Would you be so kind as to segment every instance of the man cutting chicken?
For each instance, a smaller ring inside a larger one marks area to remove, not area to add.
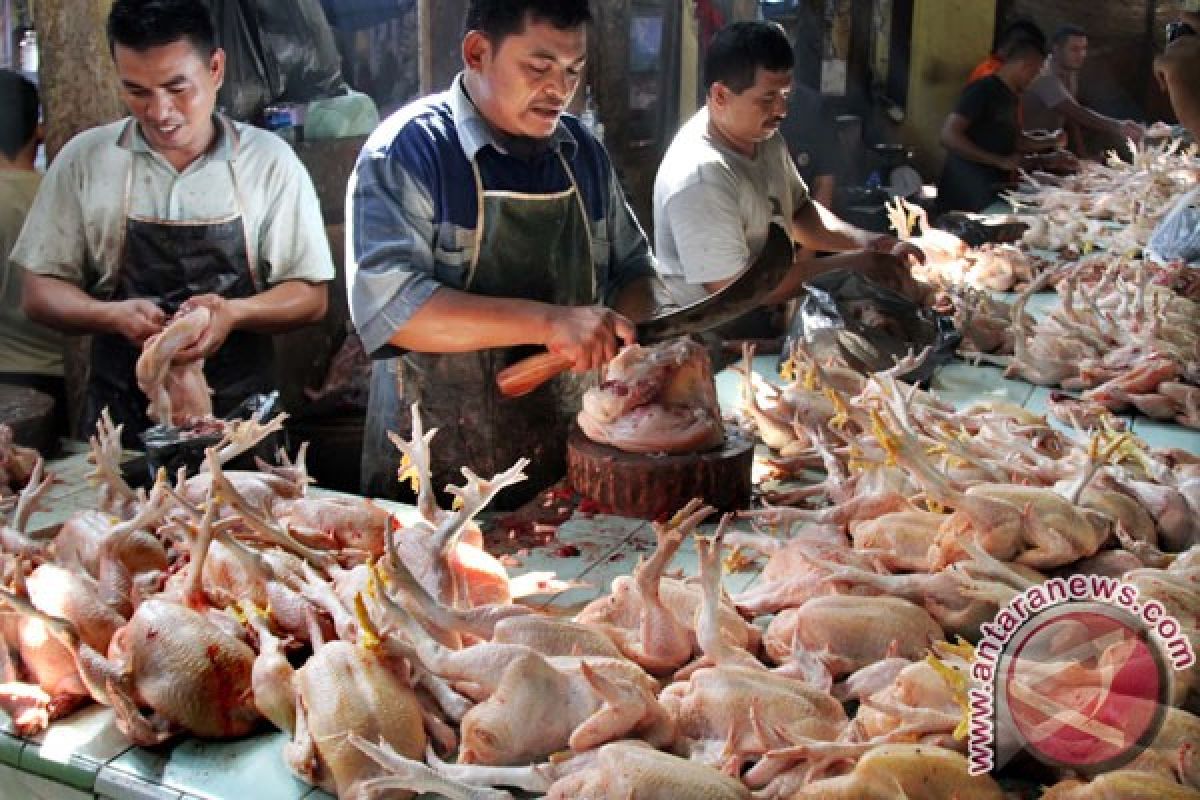
[[[663,305],[687,306],[728,285],[762,250],[772,221],[789,230],[805,250],[765,303],[780,303],[802,292],[805,282],[822,271],[838,268],[857,271],[899,290],[912,283],[904,257],[924,258],[920,250],[889,235],[867,232],[842,221],[810,196],[795,167],[779,129],[786,114],[792,88],[794,56],[787,35],[778,24],[766,22],[738,22],[717,33],[705,58],[706,105],[677,133],[658,170],[654,191],[655,240]],[[770,335],[767,325],[751,313],[723,332],[728,336],[751,338]],[[840,255],[814,258],[815,251],[832,251]]]
[[[644,235],[631,214],[605,150],[577,119],[562,113],[578,86],[586,58],[588,0],[471,0],[462,45],[464,68],[448,91],[416,101],[389,118],[365,144],[348,191],[348,275],[352,317],[368,352],[375,355],[363,459],[364,494],[395,495],[398,456],[384,432],[407,429],[410,403],[418,402],[429,426],[441,428],[432,450],[435,489],[462,483],[461,466],[487,477],[510,467],[520,456],[531,457],[530,480],[500,497],[510,507],[563,475],[567,434],[583,390],[582,374],[607,362],[635,335],[630,319],[650,312],[653,263]],[[495,386],[495,373],[525,354],[525,345],[540,345],[568,359],[575,369],[520,399],[502,399]]]
[[[108,21],[108,38],[129,118],[81,133],[66,145],[49,168],[11,258],[27,271],[23,307],[29,318],[68,333],[94,335],[81,431],[88,434],[105,406],[125,429],[126,445],[136,445],[136,434],[147,427],[146,398],[138,389],[134,367],[142,345],[179,309],[202,306],[210,310],[208,327],[194,343],[174,356],[178,365],[204,360],[218,415],[229,410],[248,395],[273,385],[271,335],[319,320],[324,316],[333,266],[313,184],[298,159],[282,139],[214,113],[216,94],[224,79],[225,53],[215,45],[213,24],[202,0],[115,0]]]

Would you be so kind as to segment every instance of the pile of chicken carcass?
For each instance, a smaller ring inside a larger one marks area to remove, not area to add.
[[[504,798],[512,788],[556,798],[719,798],[1003,796],[990,776],[971,777],[952,733],[962,719],[960,686],[967,650],[946,643],[945,630],[966,631],[967,623],[929,612],[917,581],[875,571],[837,528],[807,526],[779,545],[759,589],[732,599],[721,590],[722,546],[729,520],[710,538],[695,537],[701,574],[686,579],[666,574],[669,561],[711,511],[695,501],[656,529],[658,549],[573,618],[539,614],[513,602],[505,570],[483,550],[472,519],[500,489],[522,479],[523,461],[487,480],[465,471],[455,510],[438,508],[429,485],[429,443],[415,408],[412,439],[393,438],[419,488],[416,520],[402,526],[370,502],[307,496],[303,461],[251,472],[225,471],[219,449],[210,451],[206,472],[171,483],[162,475],[149,493],[131,491],[116,471],[120,432],[103,420],[93,442],[99,509],[76,514],[50,539],[26,529],[49,481],[37,472],[4,530],[4,674],[2,702],[23,733],[35,732],[89,699],[112,707],[120,730],[135,744],[155,744],[181,732],[208,738],[239,737],[269,723],[291,735],[282,756],[301,778],[347,798],[432,791],[454,798]],[[1166,757],[1177,740],[1196,737],[1180,716],[1142,760],[1160,782],[1172,780]],[[989,560],[971,578],[979,593],[1006,591],[1030,573]],[[746,617],[768,609],[781,611],[763,635]],[[1188,573],[1156,570],[1146,586],[1170,585]],[[909,600],[875,582],[910,581]],[[844,710],[847,697],[862,700],[853,718]]]
[[[1077,573],[1118,577],[1171,610],[1194,648],[1200,645],[1200,457],[1177,450],[1151,450],[1131,435],[1101,428],[1086,440],[1069,437],[1026,410],[998,403],[956,411],[927,393],[882,374],[871,379],[808,359],[800,352],[795,380],[779,387],[749,376],[742,401],[747,422],[775,452],[775,468],[791,476],[826,475],[821,482],[771,494],[771,505],[750,515],[789,534],[785,539],[762,535],[726,536],[727,540],[771,555],[758,583],[732,600],[742,612],[777,614],[765,636],[765,651],[778,662],[817,651],[821,665],[862,701],[856,721],[859,736],[881,736],[906,730],[918,740],[960,750],[962,683],[948,639],[978,640],[980,626],[1021,591],[1051,576]],[[1193,796],[1200,783],[1200,719],[1194,713],[1200,698],[1200,668],[1175,673],[1174,702],[1156,739],[1136,761],[1087,785],[1065,783],[1045,796],[1081,798]],[[811,745],[791,752],[822,752]],[[920,660],[930,647],[935,657]]]
[[[921,248],[926,257],[925,263],[912,263],[912,277],[931,285],[935,290],[952,291],[961,287],[979,290],[1008,291],[1031,282],[1041,264],[1040,260],[1012,245],[991,243],[973,248],[955,234],[931,226],[925,209],[896,197],[894,204],[887,207],[889,220],[898,237]]]
[[[1111,151],[1105,163],[1083,161],[1079,173],[1065,177],[1024,174],[1021,191],[1008,193],[1005,198],[1017,208],[1036,212],[1019,216],[1029,227],[1022,240],[1025,246],[1037,249],[1082,254],[1098,249],[1129,256],[1140,254],[1158,223],[1180,195],[1194,187],[1200,177],[1200,151],[1195,143],[1185,148],[1181,140],[1175,139],[1156,144],[1127,142],[1132,161],[1124,161]]]
[[[1187,427],[1200,428],[1200,304],[1170,288],[1178,284],[1177,275],[1191,271],[1182,264],[1161,266],[1146,262],[1131,263],[1115,257],[1095,257],[1042,275],[1014,304],[1020,325],[1013,324],[1014,356],[1005,373],[1035,384],[1082,391],[1074,410],[1086,415],[1105,409],[1118,412],[1133,409],[1155,419],[1170,420]],[[1030,326],[1023,311],[1032,293],[1055,281],[1062,301],[1045,318]]]

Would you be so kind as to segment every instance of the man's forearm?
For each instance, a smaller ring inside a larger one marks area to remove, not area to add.
[[[263,292],[244,298],[229,299],[228,304],[233,315],[235,328],[260,333],[280,333],[305,325],[317,322],[324,318],[327,309],[328,293],[327,283],[313,284],[303,281],[293,280],[283,282]]]
[[[408,350],[432,353],[462,353],[483,349],[543,343],[546,338],[550,307],[545,304],[528,300],[482,296],[441,287],[430,298],[390,339],[391,345]]]
[[[820,251],[842,252],[865,248],[869,243],[870,235],[863,231],[843,221],[815,200],[810,200],[797,211],[793,220],[793,230],[796,241],[809,250]]]
[[[113,309],[111,304],[92,297],[76,286],[61,279],[26,272],[23,287],[22,310],[31,321],[71,334],[111,333],[117,329],[113,316]]]
[[[1062,104],[1061,110],[1065,118],[1083,127],[1119,136],[1121,135],[1121,122],[1115,119],[1099,113],[1080,104],[1076,101],[1068,100]]]

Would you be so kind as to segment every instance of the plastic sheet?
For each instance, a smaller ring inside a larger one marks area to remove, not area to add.
[[[1153,257],[1165,263],[1176,260],[1194,264],[1200,264],[1200,188],[1195,188],[1179,199],[1158,225],[1151,237],[1148,248]]]
[[[793,343],[801,340],[819,361],[835,356],[865,374],[892,368],[897,359],[931,346],[933,351],[915,370],[898,378],[904,381],[927,384],[938,367],[952,360],[961,338],[950,317],[937,313],[869,280],[860,274],[837,269],[818,276],[807,284],[807,292],[789,323],[783,357],[791,352]]]
[[[180,467],[186,468],[189,476],[198,472],[205,458],[205,450],[219,443],[223,434],[219,433],[197,435],[186,429],[158,425],[148,429],[140,435],[146,451],[144,473],[148,485],[152,484],[159,469],[164,467],[173,479]],[[267,394],[257,394],[247,398],[231,413],[224,418],[228,422],[256,418],[264,423],[280,412],[278,390]],[[274,464],[274,453],[284,444],[285,433],[281,431],[267,436],[251,450],[231,462],[231,468],[247,467],[252,469],[255,455]],[[135,474],[130,476],[136,480],[139,476]]]

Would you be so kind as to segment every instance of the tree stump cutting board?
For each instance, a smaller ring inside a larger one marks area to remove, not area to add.
[[[677,455],[652,455],[628,453],[589,439],[575,426],[568,437],[568,482],[574,490],[618,515],[650,519],[672,514],[694,497],[701,497],[708,504],[724,512],[748,508],[751,500],[754,441],[727,431],[724,447],[705,452]]]
[[[29,388],[0,384],[0,422],[11,427],[16,444],[36,449],[44,455],[53,454],[57,449],[54,414],[54,399],[45,393]]]

